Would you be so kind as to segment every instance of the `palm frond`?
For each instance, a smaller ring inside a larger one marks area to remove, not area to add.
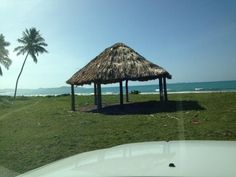
[[[36,58],[35,53],[30,53],[30,55],[33,59],[34,62],[37,63],[37,56]]]
[[[14,51],[15,52],[23,49],[25,47],[23,46],[19,46],[15,48]]]
[[[24,44],[14,49],[16,50],[13,50],[18,52],[17,55],[22,54],[29,53],[33,60],[33,61],[37,63],[37,57],[35,57],[39,55],[40,54],[49,52],[43,47],[46,47],[47,45],[45,42],[44,38],[42,37],[37,29],[33,27],[34,28],[26,29],[22,34],[22,38],[18,39],[18,42]]]
[[[3,57],[5,58],[1,58],[0,63],[7,69],[9,69],[9,65],[10,66],[12,62],[8,57]]]
[[[45,46],[45,47],[49,45],[43,42],[39,42],[39,43],[36,44],[40,46]]]
[[[5,41],[5,39],[3,35],[1,33],[0,35],[0,64],[2,64],[5,68],[9,69],[9,65],[10,66],[12,62],[10,58],[8,57],[9,53],[9,52],[5,47],[9,46],[10,44],[9,42]],[[2,72],[1,66],[0,68],[0,75],[4,74]]]
[[[3,47],[0,47],[0,58],[3,58],[4,56],[8,56],[9,52],[8,50]]]
[[[0,46],[2,47],[6,47],[10,45],[10,43],[6,41],[5,42],[5,38],[2,33],[1,35],[0,33]]]
[[[35,52],[36,50],[37,52],[38,53],[48,53],[48,52],[45,48],[40,46],[36,46]]]
[[[23,39],[18,39],[16,40],[20,43],[27,44],[27,41]]]
[[[19,46],[14,49],[14,52],[17,52],[17,56],[21,54],[23,55],[27,52],[27,48],[25,46]],[[18,51],[18,52],[17,51]]]

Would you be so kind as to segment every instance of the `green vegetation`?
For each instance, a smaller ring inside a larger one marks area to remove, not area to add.
[[[39,31],[35,28],[29,28],[31,29],[26,29],[22,34],[22,38],[16,40],[22,45],[15,48],[14,51],[16,51],[18,56],[19,55],[22,54],[22,55],[26,54],[25,58],[23,63],[19,74],[17,78],[15,87],[14,98],[16,98],[17,89],[18,85],[19,79],[21,75],[25,65],[25,63],[29,55],[30,55],[35,63],[37,63],[37,58],[39,54],[45,53],[49,52],[43,47],[46,47],[47,45],[45,42],[44,38],[41,35]]]
[[[0,76],[4,75],[3,74],[1,67],[2,64],[5,68],[9,69],[9,65],[10,66],[12,62],[8,55],[9,55],[9,51],[5,48],[7,47],[11,44],[10,43],[6,41],[5,42],[5,38],[3,34],[0,34],[0,65],[1,63],[0,68]]]
[[[169,95],[170,102],[163,104],[154,101],[160,95],[130,95],[130,103],[122,109],[113,104],[119,102],[118,96],[103,96],[104,105],[114,105],[105,108],[103,113],[98,113],[89,111],[93,106],[94,101],[92,96],[78,96],[76,99],[78,107],[80,111],[74,112],[70,111],[70,96],[48,97],[19,97],[14,102],[12,97],[0,97],[0,164],[8,168],[21,173],[65,157],[75,154],[96,149],[105,148],[125,143],[149,141],[176,140],[182,139],[193,140],[236,140],[236,93],[205,93],[203,94],[175,94]]]
[[[140,91],[136,90],[133,90],[129,93],[134,94],[140,94]]]

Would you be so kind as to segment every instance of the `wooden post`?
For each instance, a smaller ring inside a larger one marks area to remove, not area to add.
[[[74,111],[75,111],[75,98],[74,89],[74,85],[71,85],[71,110]]]
[[[129,96],[128,93],[129,95],[128,86],[128,80],[126,80],[126,102],[129,102]]]
[[[99,113],[102,108],[102,104],[101,91],[101,85],[99,82],[97,85],[97,109]]]
[[[161,103],[163,100],[163,90],[162,77],[160,77],[159,80],[159,87],[160,99]]]
[[[97,105],[97,85],[98,84],[94,83],[94,104]]]
[[[166,77],[163,78],[164,90],[164,100],[167,101],[168,101],[167,88],[166,81]]]
[[[120,86],[120,105],[123,105],[123,90],[122,81],[119,82]]]

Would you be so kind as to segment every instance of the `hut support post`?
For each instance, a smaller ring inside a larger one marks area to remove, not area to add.
[[[164,100],[167,101],[168,101],[167,88],[166,81],[166,77],[163,78],[164,90]]]
[[[98,84],[94,83],[94,104],[97,105],[97,85]]]
[[[120,86],[120,105],[123,105],[123,88],[122,81],[119,82]]]
[[[128,86],[128,80],[126,80],[126,102],[129,102],[129,96],[128,93],[129,95]]]
[[[74,111],[75,111],[75,98],[74,89],[74,85],[71,85],[71,110]]]
[[[163,88],[162,77],[160,77],[159,80],[159,87],[160,99],[161,103],[163,100]]]
[[[101,85],[99,82],[97,85],[97,107],[98,113],[100,111],[102,107],[102,103],[101,92]]]

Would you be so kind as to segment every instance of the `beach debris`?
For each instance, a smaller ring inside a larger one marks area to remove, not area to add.
[[[168,118],[170,118],[178,120],[180,119],[174,116],[170,116],[169,114],[166,114]]]
[[[200,124],[201,123],[199,119],[192,119],[192,124]]]

